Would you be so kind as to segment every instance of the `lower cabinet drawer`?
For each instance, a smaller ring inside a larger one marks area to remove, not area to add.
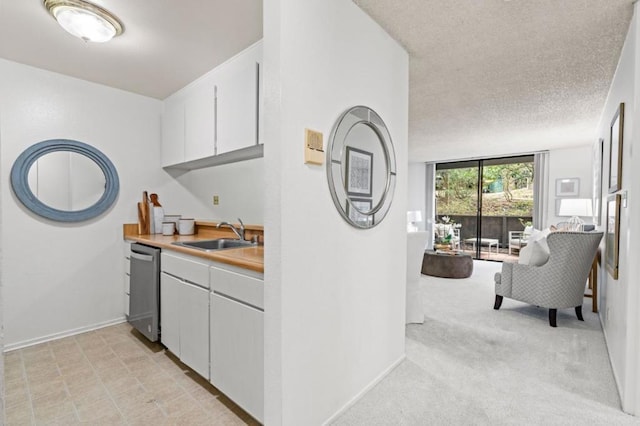
[[[209,265],[206,263],[198,261],[198,259],[187,255],[175,254],[169,254],[163,251],[161,255],[161,270],[171,275],[178,277],[183,280],[193,283],[208,289],[209,287]]]
[[[263,310],[264,302],[263,304],[264,284],[263,280],[257,278],[212,266],[210,270],[210,277],[211,289],[217,293],[222,294],[241,301]]]

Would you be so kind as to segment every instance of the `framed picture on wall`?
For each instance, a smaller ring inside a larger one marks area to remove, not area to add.
[[[593,223],[599,227],[601,224],[601,215],[602,185],[603,171],[604,139],[599,139],[593,146],[592,152],[593,174]]]
[[[353,221],[362,225],[369,225],[372,219],[372,217],[361,213],[366,212],[370,212],[372,208],[372,199],[356,198],[350,198],[351,203],[347,200],[346,210],[349,218]]]
[[[577,197],[579,194],[580,178],[560,178],[556,180],[556,197]]]
[[[608,196],[606,222],[605,247],[606,269],[616,281],[618,279],[619,261],[620,214],[621,198],[621,194],[616,194]]]
[[[372,197],[372,180],[373,174],[372,170],[373,162],[373,153],[348,146],[346,148],[346,165],[345,170],[347,194],[364,197]]]
[[[623,139],[624,117],[624,103],[621,103],[612,120],[610,130],[610,142],[609,147],[610,151],[609,160],[609,193],[616,192],[622,188],[622,159]]]

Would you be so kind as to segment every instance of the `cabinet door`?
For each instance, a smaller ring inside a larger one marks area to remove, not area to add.
[[[203,377],[209,379],[209,291],[203,288],[187,283],[181,282],[181,290],[182,307],[180,321],[180,360],[190,367]]]
[[[162,166],[168,166],[178,164],[184,162],[185,126],[185,103],[183,97],[171,97],[164,101],[162,120]]]
[[[124,250],[124,296],[123,300],[124,304],[124,312],[128,320],[129,314],[129,309],[130,287],[130,262],[131,244],[127,241],[125,241],[123,246]]]
[[[161,341],[171,352],[180,358],[180,315],[181,307],[180,286],[183,285],[181,281],[165,273],[161,273],[161,287],[160,292],[161,296],[160,313]]]
[[[124,311],[125,315],[128,319],[129,316],[130,286],[130,275],[128,271],[127,271],[124,276]]]
[[[263,312],[215,293],[211,293],[211,383],[259,421],[263,422],[264,391],[263,370]]]
[[[185,161],[189,161],[211,156],[215,154],[215,83],[209,78],[198,82],[198,84],[190,90],[185,106],[185,152],[184,150]]]
[[[226,65],[224,70],[220,73],[217,80],[216,129],[217,135],[216,154],[221,154],[257,144],[258,132],[257,111],[258,107],[258,63],[254,60],[247,60],[241,57],[242,61],[234,62]]]

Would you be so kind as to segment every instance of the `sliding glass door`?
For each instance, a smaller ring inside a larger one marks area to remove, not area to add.
[[[439,249],[447,249],[447,245],[454,250],[463,250],[468,245],[472,246],[472,239],[476,238],[478,234],[480,197],[480,161],[466,161],[462,162],[440,164],[436,164],[436,223],[434,227],[434,248]]]
[[[520,249],[526,245],[526,226],[531,224],[533,212],[533,155],[526,156],[495,158],[460,162],[440,163],[436,165],[436,207],[435,248],[452,249],[467,252],[477,259],[494,260],[502,261],[508,258],[517,258]]]

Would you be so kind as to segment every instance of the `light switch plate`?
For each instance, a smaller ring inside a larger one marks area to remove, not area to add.
[[[305,164],[313,164],[322,165],[324,161],[323,138],[323,133],[309,129],[305,129],[305,139],[304,143],[305,145],[304,149],[305,155]]]

